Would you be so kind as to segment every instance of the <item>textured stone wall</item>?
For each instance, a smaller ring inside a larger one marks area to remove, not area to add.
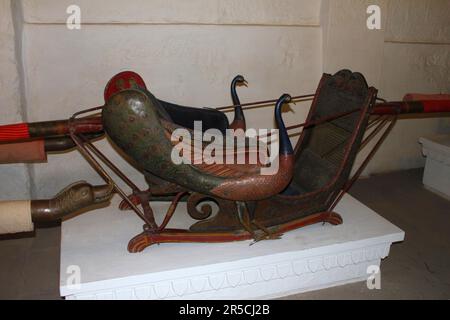
[[[334,73],[343,67],[362,72],[370,84],[380,89],[380,95],[389,99],[401,99],[405,92],[449,92],[450,42],[448,18],[450,7],[449,0],[245,0],[170,0],[132,0],[125,2],[117,0],[75,1],[81,8],[82,30],[68,30],[64,24],[68,16],[65,9],[74,2],[70,0],[16,0],[11,11],[11,0],[0,0],[0,81],[2,92],[0,103],[2,110],[1,123],[68,118],[74,111],[102,104],[104,86],[110,77],[120,71],[130,69],[142,74],[151,91],[162,99],[195,106],[217,106],[230,104],[229,81],[239,72],[249,80],[249,87],[238,90],[242,102],[276,97],[285,92],[299,94],[313,92],[322,72]],[[34,197],[51,196],[67,184],[81,178],[93,183],[102,182],[77,152],[49,156],[48,163],[31,165],[29,171],[25,165],[0,165],[0,180],[9,182],[0,184],[1,198],[28,197],[30,188]],[[421,166],[424,161],[417,141],[420,136],[450,131],[449,119],[401,120],[386,143],[367,169],[366,174]],[[245,111],[251,127],[273,127],[273,108]],[[366,7],[372,4],[380,5],[382,15],[382,30],[366,29]],[[300,104],[284,114],[288,124],[298,123],[306,117],[309,104]],[[112,150],[107,141],[101,141],[98,146],[114,159],[129,175],[138,174]]]
[[[218,106],[231,104],[229,89],[230,82],[235,75],[242,73],[249,82],[249,87],[238,90],[242,102],[274,98],[285,92],[296,94],[313,92],[322,73],[320,14],[320,1],[300,1],[286,0],[274,2],[270,1],[150,1],[80,1],[82,26],[81,30],[68,30],[65,25],[67,7],[72,1],[27,1],[22,1],[24,17],[24,64],[27,70],[25,79],[28,117],[30,121],[65,118],[80,109],[103,104],[103,88],[111,76],[120,71],[130,69],[141,73],[149,88],[156,96],[173,102],[196,106]],[[38,196],[49,196],[71,181],[82,178],[96,184],[102,182],[77,152],[49,156],[48,163],[33,165],[34,183],[33,189]],[[245,112],[251,127],[273,127],[273,107]],[[305,119],[309,104],[299,104],[294,110],[286,114],[288,125]],[[99,146],[130,175],[136,174],[111,148],[105,141]]]
[[[379,95],[389,100],[401,100],[406,92],[431,93],[450,93],[450,25],[448,21],[450,14],[450,0],[342,0],[338,1],[324,0],[322,11],[322,24],[324,31],[324,59],[323,64],[325,72],[333,72],[341,67],[363,72],[369,83],[379,89]],[[418,141],[418,137],[450,132],[450,119],[429,118],[400,120],[390,135],[367,168],[366,174],[419,167],[425,164]],[[366,9],[370,4],[378,5],[381,10],[382,30],[369,30],[366,26]],[[366,153],[364,151],[357,160],[359,164]]]
[[[134,0],[125,2],[120,0],[80,0],[76,1],[68,0],[21,0],[23,4],[23,9],[26,23],[65,23],[66,19],[64,13],[69,5],[76,4],[82,8],[84,23],[107,24],[205,24],[234,25],[284,25],[303,26],[307,25],[316,26],[320,25],[320,0],[227,0],[146,0]]]
[[[450,0],[390,0],[388,7],[388,17],[384,39],[383,56],[380,89],[382,95],[388,99],[401,99],[405,92],[439,93],[450,93]],[[427,119],[409,119],[399,121],[388,139],[374,159],[369,169],[373,172],[420,167],[424,165],[425,159],[422,155],[421,146],[418,142],[419,137],[432,135],[440,133],[450,133],[450,118],[431,118]]]
[[[0,121],[0,125],[9,123],[22,122],[24,118],[19,71],[20,65],[18,52],[16,50],[16,34],[15,34],[10,0],[0,0],[0,108],[1,112]],[[13,165],[9,164],[0,164],[0,199],[27,199],[30,195],[29,176],[27,166],[22,164]]]

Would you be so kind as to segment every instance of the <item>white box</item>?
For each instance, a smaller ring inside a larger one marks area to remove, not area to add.
[[[60,293],[68,299],[259,299],[272,298],[368,279],[367,267],[371,265],[379,266],[382,259],[388,256],[391,243],[404,240],[404,232],[350,196],[345,195],[335,210],[343,216],[344,224],[337,226],[320,223],[286,233],[280,240],[261,241],[251,246],[251,241],[212,244],[190,243],[163,244],[149,247],[140,253],[128,253],[126,249],[129,239],[141,232],[143,223],[130,211],[124,212],[117,210],[118,197],[114,197],[111,206],[78,216],[63,223],[62,228]],[[192,222],[185,210],[185,203],[181,203],[169,227],[186,227]],[[160,221],[169,203],[152,203],[155,214]],[[70,285],[77,275],[79,269],[81,278],[81,285]]]
[[[425,138],[423,137],[419,139],[420,143],[422,144],[423,154],[427,157],[425,167],[423,179],[423,183],[427,188],[436,193],[449,199],[450,199],[450,135],[438,135]]]

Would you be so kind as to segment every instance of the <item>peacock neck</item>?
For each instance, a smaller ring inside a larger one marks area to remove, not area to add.
[[[233,81],[232,85],[231,86],[231,94],[234,107],[234,121],[239,120],[244,120],[244,116],[241,104],[236,91],[236,82]]]
[[[279,132],[279,154],[282,155],[291,155],[293,154],[293,150],[292,145],[289,138],[281,113],[281,109],[283,105],[283,102],[279,102],[276,106],[275,111],[275,119],[278,126]]]

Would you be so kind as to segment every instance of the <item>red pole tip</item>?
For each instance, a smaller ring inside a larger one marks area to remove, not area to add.
[[[0,142],[10,142],[20,140],[29,139],[30,137],[28,124],[26,123],[20,123],[16,124],[13,124],[0,126]]]

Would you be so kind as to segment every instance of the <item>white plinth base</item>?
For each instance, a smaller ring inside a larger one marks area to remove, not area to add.
[[[450,135],[437,135],[432,137],[422,138],[419,140],[423,148],[423,153],[427,158],[424,172],[423,181],[424,186],[431,191],[436,193],[450,200]]]
[[[127,241],[142,230],[142,222],[131,212],[121,212],[117,208],[119,198],[113,198],[112,206],[79,216],[63,223],[62,228],[60,293],[68,299],[258,299],[271,298],[359,281],[366,280],[368,276],[366,272],[369,265],[379,265],[381,260],[388,256],[391,243],[404,240],[404,232],[347,194],[335,209],[343,216],[344,224],[337,226],[317,224],[286,233],[281,240],[261,241],[249,247],[250,241],[214,244],[163,244],[147,248],[143,253],[131,254],[126,251]],[[191,222],[185,211],[185,204],[181,204],[176,213],[174,221],[168,227],[183,227]],[[159,214],[159,220],[167,208],[167,203],[153,204],[154,212]],[[81,285],[71,285],[80,269]]]

